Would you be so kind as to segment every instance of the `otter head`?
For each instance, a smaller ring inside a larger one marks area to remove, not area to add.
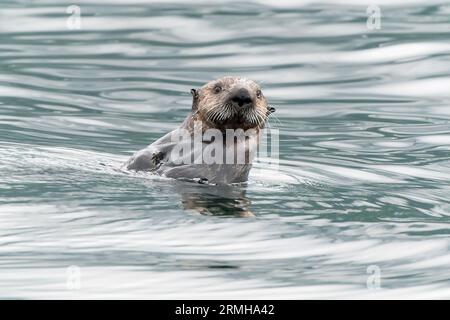
[[[193,111],[201,121],[212,127],[220,129],[236,129],[241,128],[245,130],[251,128],[262,128],[269,114],[276,110],[270,107],[258,84],[251,80],[237,77],[223,77],[205,84],[200,90],[191,89],[193,97]]]

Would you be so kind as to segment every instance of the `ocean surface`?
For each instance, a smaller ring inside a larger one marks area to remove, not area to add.
[[[442,1],[377,1],[382,19],[378,21],[365,1],[241,1],[224,3],[208,1],[76,1],[78,7],[71,7],[72,2],[53,0],[2,0],[0,11],[0,299],[76,298],[201,299],[282,299],[450,298],[450,3]],[[247,184],[228,186],[210,186],[120,170],[121,165],[136,151],[178,126],[189,112],[192,99],[188,91],[222,75],[240,75],[257,81],[276,110],[269,126],[279,130],[279,167],[256,164]],[[192,203],[207,209],[208,215],[192,208]]]

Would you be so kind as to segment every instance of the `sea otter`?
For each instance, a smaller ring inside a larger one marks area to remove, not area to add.
[[[221,184],[237,183],[246,181],[260,140],[260,134],[270,113],[274,112],[274,108],[270,107],[258,84],[251,80],[245,78],[226,76],[210,82],[199,89],[190,89],[193,97],[192,110],[180,127],[167,134],[154,142],[146,148],[134,154],[125,165],[126,169],[137,171],[149,171],[167,177],[192,180],[204,183]]]

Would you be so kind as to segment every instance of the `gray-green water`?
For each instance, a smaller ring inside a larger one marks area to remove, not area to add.
[[[369,30],[366,25],[366,4],[351,5],[349,0],[323,4],[269,1],[214,3],[210,2],[90,1],[76,1],[81,9],[81,30],[68,30],[66,9],[70,2],[53,0],[34,1],[2,0],[0,12],[0,298],[450,298],[450,225],[450,4],[431,1],[403,1],[392,7],[390,1],[381,1],[381,30]],[[215,187],[174,181],[143,174],[130,174],[116,170],[133,153],[178,125],[191,108],[189,90],[221,75],[246,76],[261,83],[270,102],[277,108],[278,121],[271,119],[271,126],[280,130],[280,169],[256,167],[245,186]],[[184,208],[190,200],[210,208],[216,215],[206,216]],[[241,207],[249,204],[255,218],[237,217]],[[379,270],[381,278],[380,289],[373,280]]]

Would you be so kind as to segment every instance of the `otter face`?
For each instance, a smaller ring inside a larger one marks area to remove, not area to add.
[[[268,116],[274,110],[268,106],[267,101],[262,92],[260,87],[254,81],[243,78],[235,77],[224,77],[210,82],[205,85],[198,91],[192,90],[194,97],[194,107],[202,119],[217,128],[231,128],[235,129],[239,128],[246,129],[250,128],[263,127]]]

